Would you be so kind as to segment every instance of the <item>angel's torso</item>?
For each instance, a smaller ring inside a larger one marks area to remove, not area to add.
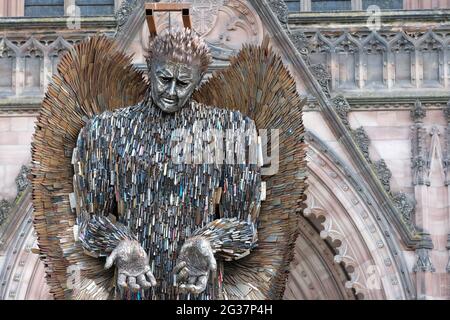
[[[153,289],[150,298],[175,298],[172,270],[176,262],[177,252],[193,231],[220,217],[235,216],[238,211],[240,200],[245,201],[245,182],[260,178],[245,170],[233,170],[236,164],[242,166],[242,151],[257,136],[253,121],[236,112],[206,106],[193,102],[175,114],[164,114],[155,105],[140,105],[100,115],[92,124],[90,132],[92,139],[102,148],[107,148],[107,159],[91,158],[91,170],[109,167],[108,173],[110,185],[102,187],[112,191],[99,197],[106,197],[113,193],[117,207],[118,219],[135,235],[149,255],[150,265],[159,286]],[[237,143],[220,145],[219,141],[226,136],[227,132],[245,139]],[[200,298],[205,299],[212,298],[214,288],[211,284]],[[222,162],[218,156],[220,147],[224,151]],[[220,202],[217,194],[224,191]],[[232,165],[223,164],[233,158]],[[219,131],[223,134],[222,138],[216,136]]]

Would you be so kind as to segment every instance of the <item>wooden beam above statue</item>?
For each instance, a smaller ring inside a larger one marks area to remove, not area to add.
[[[146,18],[149,30],[152,36],[156,36],[157,32],[154,12],[181,12],[182,16],[183,24],[185,28],[192,28],[191,15],[190,17],[191,7],[191,3],[145,3],[145,10]]]

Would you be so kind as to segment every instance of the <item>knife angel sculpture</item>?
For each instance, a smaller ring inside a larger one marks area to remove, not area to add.
[[[305,145],[303,139],[302,102],[297,92],[294,79],[265,39],[260,46],[245,45],[226,68],[213,74],[209,80],[199,86],[211,60],[206,44],[188,29],[153,37],[148,54],[149,76],[134,68],[131,58],[118,50],[113,40],[103,36],[95,36],[77,45],[63,57],[48,89],[39,116],[32,146],[34,223],[38,238],[40,257],[45,264],[47,280],[55,299],[282,299],[298,230],[298,216],[303,211],[306,174]]]

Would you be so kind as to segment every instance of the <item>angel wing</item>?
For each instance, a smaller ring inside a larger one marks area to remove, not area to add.
[[[224,288],[229,299],[281,299],[283,295],[295,244],[298,234],[298,218],[304,208],[306,184],[306,147],[303,139],[304,129],[302,119],[302,108],[305,103],[298,95],[294,79],[284,65],[280,57],[269,47],[268,38],[265,38],[261,46],[245,45],[237,56],[233,58],[229,67],[218,72],[194,94],[194,99],[204,104],[239,110],[254,120],[258,129],[279,130],[279,165],[278,172],[271,176],[262,176],[267,186],[267,199],[262,203],[258,231],[258,247],[247,257],[225,265],[224,280]]]
[[[37,233],[41,259],[45,264],[47,279],[51,292],[56,299],[68,299],[73,297],[73,282],[79,278],[84,280],[81,284],[82,291],[89,294],[90,298],[107,298],[112,275],[103,271],[103,266],[98,259],[91,258],[83,253],[81,246],[74,242],[73,229],[76,216],[71,212],[69,196],[73,191],[72,179],[74,170],[71,163],[72,151],[76,144],[77,137],[81,129],[89,118],[106,110],[113,110],[120,107],[133,105],[142,100],[148,86],[143,74],[132,67],[132,58],[117,50],[114,41],[104,36],[95,36],[77,45],[63,57],[58,67],[58,74],[54,75],[46,93],[38,119],[32,145],[32,182],[34,213],[34,225]]]

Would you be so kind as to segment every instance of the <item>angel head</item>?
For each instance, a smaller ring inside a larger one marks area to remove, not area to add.
[[[147,57],[147,62],[149,69],[149,76],[151,83],[151,94],[154,103],[165,112],[172,113],[181,109],[187,102],[196,88],[200,83],[211,61],[211,58],[207,44],[202,40],[191,29],[183,29],[175,31],[168,32],[158,35],[151,40]]]

